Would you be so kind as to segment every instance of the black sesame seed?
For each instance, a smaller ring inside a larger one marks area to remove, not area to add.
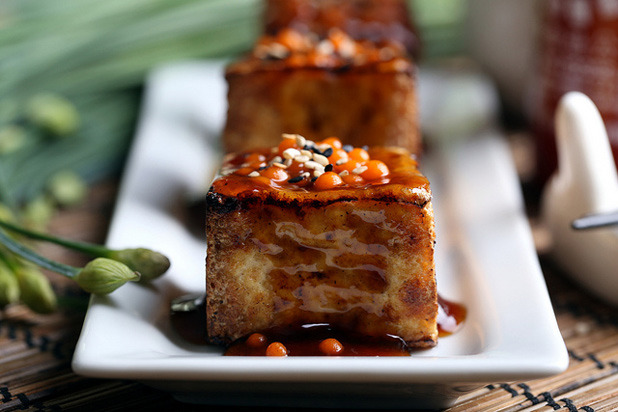
[[[333,153],[333,149],[334,148],[330,147],[326,149],[322,154],[326,157],[330,157]]]
[[[333,170],[333,165],[331,164],[329,164],[325,166],[325,169],[324,167],[325,172],[328,172]]]
[[[362,149],[366,151],[369,150],[369,146],[368,145],[364,145],[363,147],[362,145]]]
[[[261,170],[260,171],[265,169],[268,167],[266,166],[262,166],[257,170]]]
[[[312,146],[310,150],[315,153],[318,154],[322,154],[322,153],[316,146]]]
[[[311,182],[315,182],[316,181],[318,177],[313,177],[311,180]]]
[[[293,178],[292,178],[288,180],[288,183],[297,183],[303,180],[303,176],[298,176]]]
[[[316,147],[315,146],[306,144],[305,146],[304,144],[303,150],[312,150]]]
[[[344,151],[349,153],[349,152],[353,150],[353,146],[351,145],[344,145],[342,148]]]

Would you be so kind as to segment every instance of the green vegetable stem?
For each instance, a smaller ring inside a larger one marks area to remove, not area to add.
[[[81,288],[88,292],[98,294],[108,294],[129,281],[136,281],[140,280],[140,274],[132,270],[122,263],[106,258],[96,258],[90,262],[83,268],[78,268],[48,259],[21,244],[10,237],[4,231],[0,229],[0,242],[10,251],[24,259],[40,267],[63,275],[76,281]],[[35,310],[44,313],[52,311],[55,306],[55,297],[48,283],[33,273],[28,266],[17,271],[22,301]],[[30,295],[35,296],[33,302],[28,300]],[[46,306],[38,307],[39,303]]]
[[[135,271],[140,273],[141,277],[141,282],[149,282],[165,273],[170,268],[170,261],[166,256],[158,252],[143,248],[133,248],[117,250],[107,248],[100,245],[84,242],[73,241],[30,230],[24,228],[8,222],[0,220],[0,226],[6,229],[33,239],[42,240],[72,249],[93,256],[106,258],[115,260],[124,264]]]

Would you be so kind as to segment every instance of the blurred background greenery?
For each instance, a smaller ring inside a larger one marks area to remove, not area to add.
[[[4,0],[0,5],[0,200],[30,226],[42,228],[57,207],[79,202],[88,184],[120,172],[132,138],[143,86],[149,72],[156,66],[177,60],[231,57],[249,49],[261,29],[261,0],[49,0]],[[461,28],[466,3],[459,0],[412,0],[410,5],[423,45],[423,56],[427,59],[457,54],[462,51]]]

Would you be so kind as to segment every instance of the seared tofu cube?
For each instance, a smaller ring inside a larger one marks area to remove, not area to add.
[[[324,323],[374,337],[397,335],[411,347],[431,347],[437,343],[437,293],[434,269],[434,224],[429,182],[419,171],[415,161],[406,150],[398,148],[372,148],[356,159],[351,158],[359,152],[349,152],[349,158],[341,159],[341,145],[337,144],[331,149],[315,150],[314,159],[306,160],[310,142],[303,147],[280,148],[278,153],[268,150],[258,153],[228,155],[222,169],[222,175],[215,179],[207,196],[206,228],[207,234],[206,301],[208,339],[213,343],[229,344],[252,333],[274,328],[296,327],[303,324]],[[318,153],[330,160],[339,160],[320,169],[309,162],[322,160]],[[370,173],[373,165],[381,163],[382,174]],[[322,184],[327,175],[334,182],[330,187]]]

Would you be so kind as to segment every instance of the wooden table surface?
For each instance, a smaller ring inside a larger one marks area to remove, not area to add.
[[[28,410],[33,411],[64,411],[181,410],[186,411],[219,410],[214,406],[199,406],[182,404],[173,399],[169,394],[132,381],[95,379],[78,376],[72,372],[70,364],[85,312],[88,296],[64,278],[50,274],[57,294],[70,305],[51,315],[35,315],[22,306],[13,306],[0,313],[0,411]],[[603,304],[566,279],[543,255],[542,232],[536,232],[541,261],[560,329],[570,355],[570,364],[567,371],[549,378],[520,382],[496,382],[461,397],[449,412],[477,410],[482,411],[548,411],[552,410],[585,411],[618,411],[618,317],[616,309]],[[50,227],[50,232],[70,238],[103,243],[112,211],[117,187],[116,181],[99,184],[91,190],[88,200],[79,207],[60,212],[54,219]],[[70,264],[80,265],[86,262],[82,256],[65,252],[56,247],[41,245],[40,252]],[[225,410],[251,410],[255,408],[229,408]]]

